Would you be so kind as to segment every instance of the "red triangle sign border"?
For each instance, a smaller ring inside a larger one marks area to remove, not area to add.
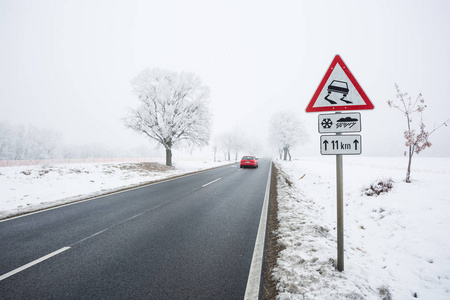
[[[306,112],[316,112],[331,111],[354,110],[361,110],[374,109],[374,106],[369,99],[357,81],[343,61],[339,55],[336,55],[316,91],[306,109]],[[365,103],[366,104],[360,105],[331,105],[327,106],[315,107],[314,106],[320,94],[337,64],[339,64]]]

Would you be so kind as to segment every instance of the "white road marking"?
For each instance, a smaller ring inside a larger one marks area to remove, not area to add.
[[[244,299],[246,300],[255,299],[255,300],[259,299],[259,294],[261,281],[261,277],[264,254],[264,248],[265,240],[266,228],[268,213],[268,204],[270,196],[270,190],[271,174],[272,166],[270,166],[268,178],[266,186],[265,196],[261,214],[259,226],[256,240],[250,269]]]
[[[104,229],[87,237],[80,240],[71,245],[72,246],[76,245],[85,241],[102,233],[106,231],[111,228],[107,228],[105,229]]]
[[[98,235],[102,234],[102,233],[112,229],[122,224],[127,222],[140,216],[147,213],[175,200],[177,199],[172,199],[172,200],[165,202],[146,210],[129,218],[114,224],[113,225],[98,232],[93,234],[74,243],[70,246],[74,246],[87,240]]]
[[[49,254],[31,262],[23,266],[16,269],[5,274],[0,276],[0,281],[1,281],[9,277],[22,271],[40,263],[46,260],[63,252],[71,248],[69,247],[64,247],[60,249]]]
[[[203,188],[218,181],[222,179],[223,178],[219,178],[206,184],[202,185],[202,189]]]

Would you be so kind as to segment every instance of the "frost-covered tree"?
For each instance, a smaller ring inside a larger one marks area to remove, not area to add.
[[[6,123],[0,122],[0,159],[10,159],[14,156],[13,141],[15,133],[14,130],[11,125],[10,125]]]
[[[397,92],[396,96],[400,103],[396,103],[395,101],[389,100],[387,102],[390,107],[400,110],[405,115],[407,123],[407,128],[404,132],[404,136],[406,140],[405,145],[409,148],[404,153],[405,157],[408,153],[408,164],[405,182],[410,183],[411,169],[412,156],[419,153],[432,145],[429,139],[430,135],[436,131],[439,128],[443,126],[447,126],[448,120],[436,127],[436,126],[430,131],[425,131],[425,125],[423,121],[423,112],[427,106],[425,104],[425,100],[420,92],[415,101],[412,101],[411,97],[406,93],[401,92],[397,84],[394,85]],[[415,114],[420,114],[420,121],[418,124],[418,130],[412,128],[413,118]]]
[[[291,156],[290,151],[296,146],[301,144],[306,141],[308,137],[303,125],[299,118],[295,113],[288,111],[282,111],[276,113],[272,115],[269,126],[269,135],[271,143],[276,146],[279,151],[281,160],[281,154],[284,154],[283,160],[287,160],[288,155],[291,161]]]
[[[210,133],[210,115],[207,103],[210,92],[208,87],[203,85],[199,77],[191,73],[178,73],[167,70],[146,68],[132,82],[132,87],[139,100],[138,108],[132,110],[125,120],[126,126],[160,143],[166,149],[166,165],[172,166],[172,148],[184,143],[193,146],[203,146],[208,144]]]
[[[239,151],[243,151],[246,147],[246,137],[237,128],[236,130],[220,134],[217,138],[216,137],[218,146],[223,152],[226,160],[231,161],[231,153],[234,153],[236,162],[238,159]]]
[[[223,151],[224,155],[224,160],[229,161],[231,160],[230,155],[234,145],[233,136],[232,137],[231,133],[222,133],[224,134],[220,134],[217,138],[217,143],[219,148]]]
[[[235,161],[239,160],[238,159],[238,156],[241,150],[243,152],[246,146],[246,138],[243,133],[236,129],[236,130],[230,133],[230,134],[232,138],[232,150],[234,151],[235,157]]]
[[[38,128],[31,125],[12,125],[5,123],[0,123],[0,159],[11,160],[34,159],[51,159],[56,157],[57,151],[61,144],[61,136],[59,133],[52,130]]]

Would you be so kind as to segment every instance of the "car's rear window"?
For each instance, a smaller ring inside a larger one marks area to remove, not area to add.
[[[241,159],[244,160],[253,160],[253,157],[251,156],[245,156]]]

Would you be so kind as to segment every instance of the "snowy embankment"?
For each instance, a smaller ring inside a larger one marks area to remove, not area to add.
[[[6,217],[88,198],[143,184],[179,175],[211,168],[226,164],[230,162],[179,161],[175,163],[173,168],[167,167],[158,163],[97,163],[75,164],[23,166],[15,167],[0,167],[0,219]]]
[[[278,265],[273,274],[278,281],[279,299],[450,299],[450,158],[430,158],[414,157],[412,168],[412,183],[404,183],[407,158],[344,157],[344,225],[345,269],[342,273],[335,270],[336,251],[336,192],[335,157],[298,158],[290,162],[277,162],[277,166],[288,180],[279,177],[278,183],[279,219],[279,241],[285,248],[280,254]],[[387,182],[390,177],[393,181],[393,187],[389,192],[374,196],[366,196],[362,191],[380,180]]]

